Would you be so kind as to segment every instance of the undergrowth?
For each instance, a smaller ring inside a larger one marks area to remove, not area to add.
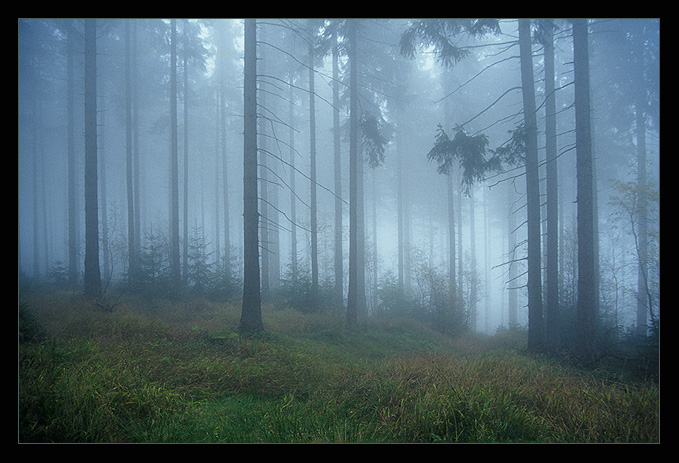
[[[525,332],[508,330],[493,336],[470,335],[451,339],[411,319],[373,319],[352,330],[345,329],[341,312],[307,313],[264,306],[265,333],[244,338],[237,331],[240,307],[235,303],[123,300],[108,314],[78,297],[63,293],[27,296],[20,308],[19,379],[19,442],[578,442],[659,442],[659,392],[656,384],[618,379],[569,366],[556,360],[524,353]]]

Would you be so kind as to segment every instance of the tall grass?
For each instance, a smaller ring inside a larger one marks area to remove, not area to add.
[[[153,303],[140,300],[123,301],[108,315],[80,300],[62,295],[32,296],[28,301],[26,319],[40,336],[25,336],[20,344],[19,438],[23,442],[600,442],[658,442],[659,396],[656,384],[623,383],[544,358],[524,354],[525,332],[505,332],[492,337],[447,338],[412,320],[375,320],[355,330],[344,330],[341,313],[308,313],[264,307],[265,334],[244,338],[237,333],[239,305],[204,301]]]

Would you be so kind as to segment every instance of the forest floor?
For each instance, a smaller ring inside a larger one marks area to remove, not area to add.
[[[506,330],[493,336],[469,335],[453,339],[411,319],[376,318],[347,331],[342,313],[305,314],[289,309],[262,308],[266,333],[247,337],[237,334],[240,304],[204,301],[177,302],[122,298],[110,314],[68,292],[22,294],[20,308],[19,363],[19,442],[224,443],[420,443],[424,442],[659,443],[659,385],[630,379],[623,372],[604,368],[583,370],[554,359],[525,353],[526,332]]]

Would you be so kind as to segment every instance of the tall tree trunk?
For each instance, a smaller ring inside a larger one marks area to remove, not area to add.
[[[547,196],[546,205],[547,241],[546,245],[547,249],[545,258],[546,262],[546,315],[546,338],[548,350],[553,351],[559,347],[560,341],[560,318],[558,300],[558,182],[557,155],[557,135],[556,110],[554,59],[554,48],[553,27],[550,21],[545,26],[544,60],[545,72],[546,116],[546,190]]]
[[[290,129],[289,133],[290,159],[290,211],[291,233],[291,253],[290,257],[291,267],[291,274],[293,294],[297,287],[298,266],[297,265],[298,260],[297,253],[297,233],[296,210],[296,176],[295,159],[294,114],[294,95],[292,74],[289,78],[290,82],[289,91],[289,113]]]
[[[455,295],[457,292],[456,271],[455,267],[456,263],[455,222],[455,218],[453,174],[451,171],[447,177],[448,222],[449,246],[449,284],[451,295]],[[452,123],[451,116],[450,98],[445,98],[444,113],[445,127],[450,128]],[[451,85],[452,73],[447,69],[443,71],[444,87],[445,94],[451,93]]]
[[[229,170],[228,165],[226,135],[226,115],[225,92],[223,83],[222,82],[220,92],[221,96],[219,101],[221,140],[221,156],[223,164],[223,184],[222,188],[223,192],[224,234],[224,266],[227,277],[231,277],[231,250],[230,227],[229,183],[228,180],[228,174]]]
[[[170,270],[172,282],[177,285],[181,282],[180,265],[179,222],[179,204],[178,165],[178,142],[177,131],[178,125],[177,102],[177,54],[176,43],[177,39],[176,28],[176,19],[171,19],[171,68],[170,72],[171,78],[170,100],[171,142],[171,150],[170,167],[171,171],[170,224]]]
[[[141,173],[139,159],[140,155],[139,148],[139,126],[138,95],[137,52],[137,21],[134,21],[132,31],[132,58],[131,67],[133,88],[132,89],[132,126],[133,164],[134,189],[133,193],[134,199],[134,238],[135,246],[133,256],[135,263],[135,267],[139,268],[139,258],[141,246],[141,215],[140,211],[141,199],[140,175]]]
[[[341,198],[342,194],[341,163],[340,136],[340,110],[339,87],[339,66],[338,61],[339,57],[337,37],[337,33],[333,33],[333,50],[332,61],[333,83],[333,127],[334,167],[335,212],[334,235],[334,262],[335,284],[335,293],[336,303],[338,307],[342,307],[344,302],[343,293],[343,211]]]
[[[645,193],[647,185],[646,160],[646,127],[645,118],[646,96],[646,87],[643,74],[644,70],[643,45],[643,26],[639,26],[635,38],[636,70],[637,92],[635,102],[636,134],[637,140],[637,180],[640,191]],[[648,318],[651,308],[645,296],[648,292],[648,222],[646,201],[640,201],[638,224],[638,253],[637,286],[637,304],[636,323],[638,334],[644,337],[648,335]]]
[[[258,210],[257,185],[257,93],[256,85],[257,75],[256,59],[257,61],[256,46],[256,19],[244,19],[244,26],[244,170],[244,274],[242,310],[240,324],[240,328],[245,331],[259,331],[263,330],[261,307],[258,228],[259,215]]]
[[[537,137],[537,128],[530,28],[530,19],[519,19],[519,34],[521,73],[523,100],[524,126],[526,133],[525,147],[526,171],[528,271],[528,306],[529,318],[528,349],[532,351],[540,351],[544,349],[544,332],[542,306],[541,263],[540,199],[539,184]]]
[[[216,91],[215,120],[217,121],[217,125],[214,154],[215,158],[214,177],[214,183],[215,187],[214,194],[214,203],[215,211],[214,215],[215,237],[215,260],[216,266],[219,266],[221,251],[221,242],[220,219],[221,215],[219,190],[220,180],[219,170],[220,151],[219,147],[220,139],[220,126],[224,123],[221,117],[221,113],[220,109],[221,105],[221,96],[219,90]]]
[[[39,144],[39,134],[43,132],[41,113],[41,107],[38,95],[33,95],[33,130],[32,137],[33,167],[32,188],[33,196],[32,200],[33,206],[32,210],[33,226],[33,278],[39,278],[40,274],[39,231],[39,204],[40,200],[39,185],[44,183],[39,181],[39,176],[41,160]]]
[[[372,230],[373,252],[371,257],[372,259],[372,274],[371,297],[371,304],[372,314],[376,313],[377,306],[378,270],[378,256],[377,233],[377,180],[376,182],[377,173],[376,169],[372,169],[371,176],[372,212]]]
[[[310,42],[308,49],[309,61],[309,99],[310,105],[309,109],[310,113],[310,170],[311,188],[310,197],[311,203],[310,207],[311,219],[311,258],[312,280],[311,296],[314,306],[318,301],[319,280],[318,259],[318,241],[317,218],[317,187],[316,183],[317,179],[316,156],[316,128],[314,72],[314,53],[313,46]]]
[[[367,312],[366,289],[366,261],[365,252],[366,248],[365,227],[365,163],[363,154],[360,143],[357,149],[357,177],[356,181],[357,195],[357,280],[357,308],[359,318],[366,316]],[[357,129],[359,139],[361,135],[360,129]]]
[[[577,352],[581,359],[590,360],[595,354],[595,323],[596,317],[594,261],[595,253],[592,146],[591,135],[588,40],[587,19],[574,19],[573,25],[574,70],[575,82],[576,161],[577,185],[578,285],[577,334]]]
[[[189,233],[188,220],[188,185],[189,163],[188,159],[189,151],[189,129],[188,106],[188,97],[189,93],[188,82],[188,49],[189,45],[188,34],[188,20],[184,19],[184,45],[183,62],[184,94],[183,123],[184,135],[183,145],[184,150],[183,169],[183,227],[182,258],[183,280],[186,284],[187,278],[188,256]]]
[[[137,246],[135,242],[135,224],[134,201],[134,188],[132,146],[132,85],[131,74],[130,19],[125,19],[125,118],[126,152],[126,182],[127,204],[128,258],[128,281],[134,281],[136,274],[136,261],[135,256]]]
[[[263,221],[260,225],[260,243],[262,247],[261,262],[261,294],[263,299],[267,301],[270,296],[270,257],[271,253],[269,236],[269,232],[272,226],[276,226],[271,219],[271,212],[272,208],[269,207],[269,156],[267,143],[268,135],[267,119],[264,117],[258,119],[258,134],[259,140],[258,147],[258,151],[262,155],[259,157],[261,182],[259,186],[261,198],[260,202],[261,216]],[[267,71],[266,66],[267,63],[265,47],[259,50],[259,62],[258,75],[266,75]],[[258,94],[258,106],[264,108],[268,108],[267,96],[267,92],[263,91]],[[257,25],[261,33],[259,39],[263,41],[265,28],[263,24]]]
[[[85,242],[84,277],[84,293],[87,298],[97,298],[101,296],[102,292],[99,258],[98,209],[98,197],[97,186],[98,182],[97,163],[97,114],[96,87],[97,83],[96,74],[96,19],[85,19],[85,80],[84,86],[85,94]]]
[[[104,283],[104,291],[112,275],[110,252],[108,221],[107,197],[106,178],[106,172],[105,127],[106,129],[105,116],[106,112],[103,111],[100,118],[100,126],[101,128],[98,141],[99,149],[98,157],[99,159],[99,191],[101,198],[101,237],[103,274]],[[102,106],[104,101],[102,97]]]
[[[476,254],[476,240],[475,221],[474,186],[470,187],[469,204],[470,251],[471,257],[469,273],[470,277],[470,299],[469,303],[470,323],[472,331],[476,331],[478,328],[477,324],[478,320],[477,301],[477,288],[478,280]]]
[[[398,287],[401,292],[405,289],[405,275],[404,271],[405,259],[405,229],[404,199],[403,156],[404,146],[403,142],[405,135],[403,134],[404,128],[404,124],[399,124],[398,127],[396,146],[397,151],[396,155],[397,169],[397,205],[398,227]],[[403,115],[399,111],[399,122],[403,121]]]
[[[507,219],[508,241],[508,257],[509,261],[508,280],[508,328],[513,329],[518,327],[517,294],[517,290],[515,287],[515,282],[517,275],[516,252],[517,242],[515,232],[516,225],[514,205],[514,186],[511,182],[507,182],[507,207],[508,215]]]
[[[351,327],[357,326],[358,322],[358,271],[357,260],[358,248],[357,205],[358,149],[358,130],[357,57],[357,37],[355,20],[349,19],[348,24],[349,57],[350,73],[350,110],[349,114],[350,138],[350,227],[349,272],[349,280],[347,310],[347,325]]]
[[[77,197],[75,143],[75,124],[74,120],[75,116],[75,109],[74,104],[75,92],[74,88],[75,84],[74,72],[75,68],[74,62],[75,58],[75,32],[73,28],[69,26],[67,34],[67,113],[68,129],[67,140],[68,162],[68,253],[69,257],[68,274],[69,288],[75,288],[78,280],[78,228],[79,218]]]

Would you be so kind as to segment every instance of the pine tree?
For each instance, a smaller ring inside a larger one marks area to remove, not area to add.
[[[84,288],[85,295],[90,298],[99,298],[102,293],[101,277],[99,261],[98,203],[97,142],[97,94],[96,87],[97,83],[96,68],[96,19],[85,19],[85,26],[85,235]]]
[[[244,60],[244,275],[242,309],[240,327],[242,331],[260,331],[264,329],[261,314],[261,303],[258,230],[259,224],[257,185],[257,95],[256,82],[257,76],[256,19],[245,19],[244,45],[245,49]]]

